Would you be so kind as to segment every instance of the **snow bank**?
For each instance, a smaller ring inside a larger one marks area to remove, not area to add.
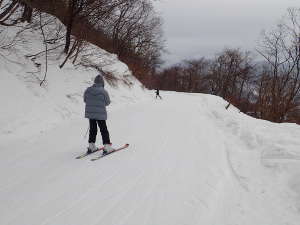
[[[0,71],[1,75],[0,80],[0,100],[1,104],[0,117],[0,141],[9,138],[16,138],[34,135],[56,126],[63,121],[78,118],[84,118],[84,106],[82,96],[85,89],[92,84],[97,72],[79,67],[75,68],[73,65],[67,64],[60,70],[58,66],[59,61],[50,61],[48,67],[48,71],[46,79],[42,86],[39,85],[44,75],[44,67],[40,69],[34,64],[43,61],[43,57],[33,62],[21,56],[16,56],[12,59],[19,63],[15,63],[5,60],[1,60]],[[118,81],[116,86],[111,86],[106,82],[106,88],[111,96],[112,102],[110,109],[137,102],[149,98],[149,93],[143,87],[130,73],[127,66],[119,61],[115,55],[109,55],[107,54],[103,56],[110,59],[109,65],[103,68],[106,71],[112,72]]]

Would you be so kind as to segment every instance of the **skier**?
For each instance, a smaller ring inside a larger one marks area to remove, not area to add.
[[[158,96],[161,100],[162,98],[159,94],[159,89],[156,89],[156,100]]]
[[[94,78],[94,84],[86,89],[84,93],[85,111],[85,118],[88,118],[90,127],[89,134],[89,141],[88,139],[89,144],[87,153],[91,153],[97,150],[97,148],[95,145],[97,133],[97,123],[99,127],[101,134],[104,147],[103,153],[105,154],[114,151],[114,150],[111,146],[110,138],[106,123],[107,117],[107,113],[106,108],[110,103],[110,99],[108,93],[104,88],[104,81],[101,73]]]

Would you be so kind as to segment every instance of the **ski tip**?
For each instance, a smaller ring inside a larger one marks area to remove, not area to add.
[[[127,142],[125,145],[126,147],[130,145],[128,144]]]

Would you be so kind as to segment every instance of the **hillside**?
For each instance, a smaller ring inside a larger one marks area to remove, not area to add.
[[[80,160],[74,158],[86,150],[87,141],[84,137],[87,129],[87,121],[83,117],[84,106],[82,96],[84,89],[91,84],[96,73],[67,65],[61,71],[55,62],[50,63],[47,82],[41,88],[32,72],[35,66],[23,59],[18,59],[19,65],[1,61],[0,93],[0,147],[1,151],[0,168],[0,225],[18,225],[22,224],[39,225],[115,225],[119,224],[142,225],[194,225],[198,224],[217,225],[231,225],[235,224],[248,225],[260,224],[265,225],[298,225],[300,218],[300,127],[294,124],[277,124],[255,119],[238,112],[236,108],[225,109],[227,102],[217,96],[168,92],[162,92],[163,100],[155,100],[152,92],[142,89],[141,84],[127,73],[127,67],[116,60],[113,66],[116,76],[120,79],[118,87],[106,86],[112,98],[112,104],[109,108],[108,124],[114,146],[118,146],[128,142],[130,146],[127,150],[113,154],[95,162],[90,161],[93,156]],[[101,145],[99,136],[96,144]]]
[[[88,86],[93,84],[93,80],[97,73],[95,71],[81,67],[76,68],[71,64],[66,64],[63,69],[59,69],[57,61],[51,60],[48,66],[48,71],[46,81],[42,86],[39,85],[44,75],[43,70],[38,71],[33,62],[21,56],[13,56],[14,62],[3,60],[0,63],[0,71],[1,75],[0,80],[0,102],[3,103],[0,112],[0,143],[3,137],[5,141],[9,137],[16,138],[23,137],[45,131],[54,127],[64,121],[68,121],[75,118],[81,118],[84,116],[83,93]],[[144,98],[148,98],[149,94],[143,90],[142,84],[137,81],[128,71],[128,67],[116,59],[112,54],[109,58],[111,62],[105,69],[110,72],[112,71],[116,79],[115,86],[107,85],[107,88],[113,100],[111,108],[118,107],[139,101]],[[44,58],[38,58],[39,62]]]
[[[8,134],[2,131],[0,148],[2,154],[0,166],[1,181],[0,194],[0,223],[4,225],[31,224],[54,224],[84,225],[101,224],[237,224],[263,224],[268,225],[297,224],[300,218],[299,214],[300,204],[299,162],[300,130],[298,126],[291,124],[279,125],[253,119],[239,113],[233,108],[228,111],[224,109],[226,102],[214,96],[195,94],[163,93],[164,101],[144,97],[139,101],[119,89],[119,100],[123,105],[114,104],[110,111],[108,122],[113,142],[117,146],[126,142],[131,144],[129,149],[94,162],[89,161],[91,157],[81,160],[75,160],[76,156],[85,150],[86,142],[83,137],[87,124],[85,120],[79,116],[61,117],[61,112],[43,117],[48,121],[52,121],[51,128],[38,132],[29,130],[41,124],[29,112],[26,117],[29,124],[20,124]],[[118,98],[115,94],[112,101],[117,102]],[[83,104],[78,100],[78,110]],[[35,109],[36,115],[43,112]],[[12,119],[12,124],[19,121]]]

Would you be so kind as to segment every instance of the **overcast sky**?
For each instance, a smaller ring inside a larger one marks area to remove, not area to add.
[[[243,49],[252,50],[254,49],[263,29],[269,29],[277,23],[278,23],[289,7],[300,7],[300,0],[161,0],[155,4],[157,10],[164,20],[164,32],[168,54],[164,55],[164,59],[167,64],[175,63],[183,59],[195,58],[203,56],[210,57],[214,56],[216,52],[223,50],[226,47],[239,47]]]

